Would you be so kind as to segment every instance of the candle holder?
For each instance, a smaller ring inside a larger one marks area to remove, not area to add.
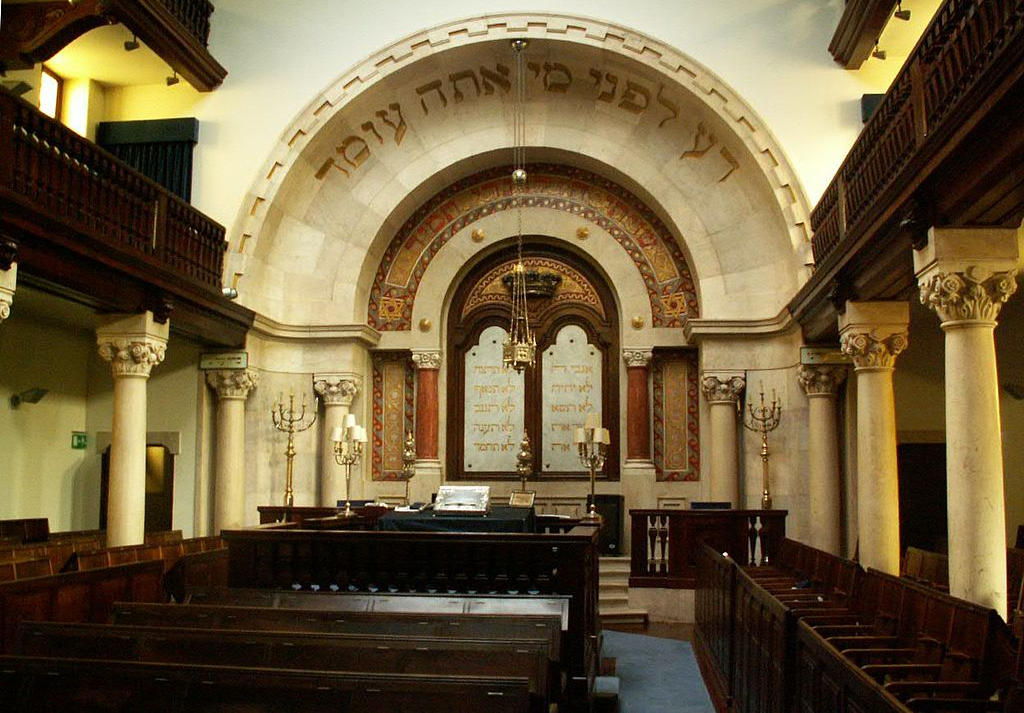
[[[760,388],[760,405],[748,404],[748,414],[744,421],[744,426],[749,430],[761,433],[761,448],[760,453],[763,467],[762,482],[762,494],[761,503],[762,509],[772,509],[772,501],[769,488],[769,466],[768,433],[778,427],[781,415],[781,406],[777,401],[775,391],[772,392],[772,399],[770,405],[766,405],[763,384]]]
[[[359,462],[367,439],[365,428],[357,425],[353,414],[347,414],[344,427],[336,427],[332,433],[333,453],[336,462],[346,468],[345,485],[345,508],[341,516],[350,518],[354,515],[350,502],[350,483],[352,466]]]
[[[533,457],[529,438],[527,433],[524,431],[519,453],[517,455],[517,472],[520,478],[521,484],[520,492],[526,493],[527,479],[533,474]]]
[[[415,474],[415,469],[416,453],[414,437],[412,432],[408,432],[403,452],[402,461],[403,461],[402,472],[405,482],[405,497],[404,501],[406,506],[410,505],[409,490],[409,482]]]
[[[301,410],[298,416],[295,415],[294,393],[290,393],[287,409],[284,403],[283,394],[279,395],[278,402],[271,410],[272,420],[276,429],[288,434],[286,450],[286,480],[284,496],[284,505],[291,508],[294,504],[293,481],[293,460],[296,452],[294,446],[294,434],[307,430],[317,421],[318,399],[314,398],[314,406],[310,420],[306,423],[306,396],[302,395]]]
[[[582,519],[601,524],[602,517],[596,510],[595,494],[596,472],[604,467],[607,447],[610,443],[610,434],[608,429],[600,427],[597,414],[591,414],[587,416],[584,428],[577,428],[573,437],[577,447],[580,463],[589,469],[590,481],[590,503],[587,514]]]

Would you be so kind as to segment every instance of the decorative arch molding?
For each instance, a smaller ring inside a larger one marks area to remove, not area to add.
[[[674,236],[651,209],[630,192],[609,180],[578,168],[556,165],[532,165],[528,167],[529,178],[523,208],[547,208],[567,212],[592,223],[608,233],[628,254],[646,286],[654,327],[683,327],[688,318],[699,316],[697,297],[690,268]],[[369,326],[380,331],[405,331],[411,329],[413,308],[420,281],[434,256],[458,232],[485,216],[516,208],[516,200],[512,196],[509,167],[499,167],[480,172],[455,183],[432,197],[412,215],[395,235],[381,259],[370,293],[367,313]]]
[[[786,226],[794,255],[809,255],[808,206],[797,179],[780,146],[756,114],[725,82],[692,58],[643,34],[612,24],[571,15],[541,14],[496,14],[460,20],[417,33],[376,54],[339,77],[307,106],[285,131],[251,189],[230,234],[230,252],[226,267],[232,285],[245,275],[248,256],[252,255],[269,219],[269,209],[292,170],[309,173],[326,170],[320,162],[312,166],[302,154],[321,131],[350,104],[388,76],[419,61],[461,47],[513,37],[526,37],[573,43],[592,47],[648,66],[671,84],[684,90],[718,116],[742,144],[770,189]],[[391,120],[396,138],[405,125],[385,107],[383,119]],[[694,152],[703,150],[700,133],[694,140]],[[360,162],[358,150],[351,161]],[[346,160],[349,154],[339,153]]]

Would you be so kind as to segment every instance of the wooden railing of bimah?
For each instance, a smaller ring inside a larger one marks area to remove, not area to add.
[[[991,93],[1003,77],[1019,71],[1019,57],[1011,61],[1007,53],[1020,54],[1020,41],[1024,28],[1021,0],[946,0],[845,159],[838,172],[812,212],[814,262],[819,266],[842,244],[852,244],[902,194],[927,177],[923,167],[944,148],[955,125],[993,99]]]
[[[467,595],[479,594],[570,595],[568,626],[564,640],[571,695],[586,696],[597,670],[599,622],[597,614],[598,580],[597,528],[582,524],[567,533],[555,534],[347,531],[280,529],[231,530],[220,533],[229,548],[228,586],[291,589],[350,592],[410,592]]]
[[[75,235],[72,250],[92,256],[102,254],[104,262],[161,270],[178,280],[190,281],[220,295],[226,229],[91,142],[9,93],[0,92],[0,196],[22,207],[23,212],[38,214]]]
[[[635,587],[681,588],[690,589],[697,587],[697,572],[696,553],[704,540],[720,552],[726,552],[743,564],[763,564],[773,560],[776,548],[785,536],[786,510],[631,510],[631,556],[629,586]]]

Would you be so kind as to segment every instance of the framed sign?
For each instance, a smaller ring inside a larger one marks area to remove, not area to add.
[[[509,506],[520,507],[531,507],[534,505],[535,495],[535,491],[513,491],[510,495],[509,502]]]

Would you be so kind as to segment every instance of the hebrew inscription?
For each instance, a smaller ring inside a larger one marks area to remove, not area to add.
[[[467,473],[514,472],[519,444],[522,437],[524,418],[524,375],[502,367],[502,344],[509,334],[500,326],[491,326],[482,331],[477,345],[465,353],[464,438],[464,462]]]
[[[587,333],[577,325],[568,325],[559,331],[555,341],[544,353],[542,372],[542,471],[547,472],[585,472],[578,458],[573,440],[574,429],[582,427],[588,414],[601,412],[602,355],[598,348],[588,343]]]

